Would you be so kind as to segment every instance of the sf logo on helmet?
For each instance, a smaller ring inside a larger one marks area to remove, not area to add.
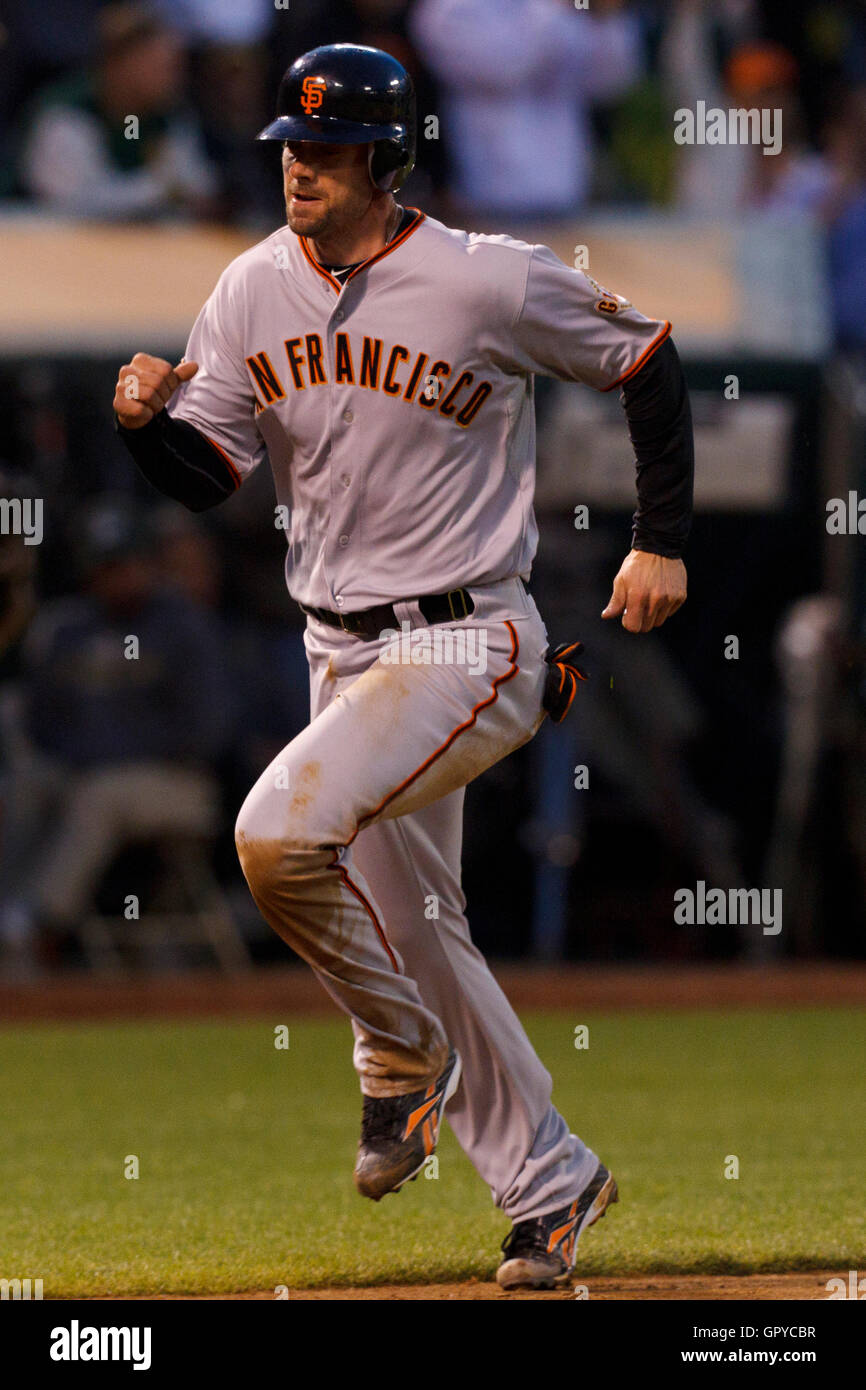
[[[321,77],[308,76],[303,79],[301,104],[305,112],[309,114],[322,106],[324,93],[326,89],[325,79]]]

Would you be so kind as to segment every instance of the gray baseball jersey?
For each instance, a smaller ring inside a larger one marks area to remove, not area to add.
[[[296,600],[310,606],[351,611],[394,599],[528,575],[538,540],[533,508],[535,444],[533,374],[540,373],[610,391],[636,370],[670,332],[670,324],[645,317],[583,272],[564,265],[549,249],[507,237],[465,233],[412,210],[414,217],[398,237],[341,283],[316,262],[308,243],[285,227],[241,255],[226,269],[192,330],[185,356],[201,369],[175,396],[169,412],[199,428],[224,454],[241,482],[269,454],[278,503],[287,510],[287,587]]]
[[[305,960],[353,1023],[355,1065],[365,1095],[404,1095],[435,1080],[452,1045],[462,1057],[463,1079],[447,1111],[455,1135],[503,1210],[518,1221],[571,1204],[595,1174],[599,1160],[551,1104],[551,1080],[469,933],[460,879],[463,790],[469,781],[532,737],[542,724],[548,638],[541,616],[522,582],[535,552],[533,373],[542,372],[607,390],[626,379],[667,335],[671,325],[649,319],[541,246],[458,231],[417,213],[390,244],[340,282],[316,261],[308,244],[284,228],[237,259],[223,275],[194,327],[186,353],[201,369],[174,397],[170,412],[194,425],[222,451],[241,482],[268,453],[288,523],[287,581],[293,597],[311,607],[348,612],[388,601],[414,637],[454,636],[453,657],[391,648],[386,635],[363,641],[310,615],[304,639],[311,669],[312,721],[265,769],[245,800],[235,827],[239,857],[255,901],[274,930]],[[460,586],[469,590],[473,605],[466,620],[429,627],[416,599]]]

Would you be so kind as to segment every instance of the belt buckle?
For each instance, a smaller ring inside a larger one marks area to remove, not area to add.
[[[446,597],[451,615],[452,620],[456,621],[463,620],[471,614],[466,601],[466,592],[463,588],[458,588],[447,593]],[[455,611],[455,606],[453,600],[454,595],[459,596],[460,601],[463,611],[459,613]]]
[[[367,635],[364,623],[364,612],[360,611],[355,613],[340,614],[340,627],[347,634],[360,637],[364,637]]]

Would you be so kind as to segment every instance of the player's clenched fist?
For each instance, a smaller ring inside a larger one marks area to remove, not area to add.
[[[603,618],[621,617],[623,628],[634,633],[645,633],[660,626],[682,606],[687,597],[687,579],[685,565],[679,560],[633,549],[626,558],[614,581],[611,599],[602,613]]]
[[[169,361],[143,353],[136,353],[131,362],[121,367],[115,392],[113,408],[122,426],[128,429],[135,429],[146,425],[165,406],[182,383],[192,378],[199,369],[196,362],[183,362],[174,368]]]

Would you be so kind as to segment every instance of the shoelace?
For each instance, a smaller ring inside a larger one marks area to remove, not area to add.
[[[529,1221],[518,1223],[502,1243],[503,1254],[508,1258],[520,1258],[533,1255],[547,1255],[547,1238],[541,1219],[537,1218]]]
[[[369,1144],[381,1139],[395,1139],[401,1134],[405,1115],[407,1097],[393,1097],[377,1098],[364,1096],[363,1101],[361,1127],[361,1135],[362,1143]]]

